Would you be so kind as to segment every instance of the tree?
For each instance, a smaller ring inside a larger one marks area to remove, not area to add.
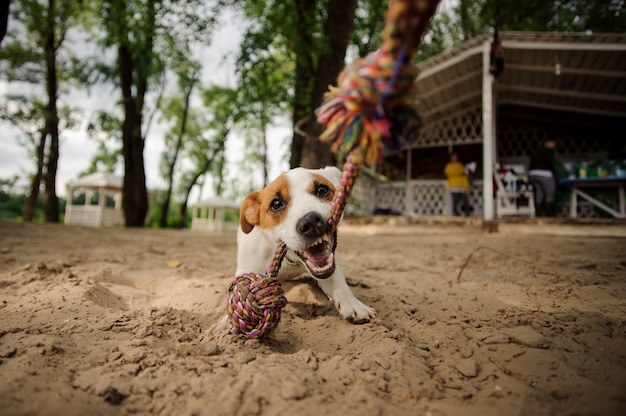
[[[192,163],[193,168],[182,174],[181,187],[183,194],[183,199],[179,209],[178,222],[179,227],[183,227],[186,216],[189,197],[192,190],[200,181],[204,177],[211,171],[218,179],[216,193],[220,193],[220,188],[222,184],[226,142],[229,134],[240,115],[237,98],[238,90],[229,88],[216,86],[203,90],[201,94],[209,119],[205,123],[197,113],[190,113],[189,139],[185,148],[186,155]]]
[[[1,118],[16,125],[22,133],[21,137],[22,141],[21,143],[26,149],[29,154],[35,161],[36,172],[32,175],[30,182],[30,190],[22,208],[22,216],[24,221],[32,221],[34,217],[42,181],[45,159],[46,141],[43,127],[45,122],[41,116],[45,104],[34,97],[30,97],[21,95],[8,95],[8,100],[12,105],[11,112],[6,104],[2,108]]]
[[[69,62],[59,62],[60,53],[69,30],[76,23],[84,9],[81,2],[66,0],[49,0],[42,2],[35,0],[25,0],[15,4],[12,10],[13,15],[25,31],[25,36],[20,36],[18,31],[12,31],[10,38],[0,52],[0,58],[6,61],[8,65],[5,72],[10,80],[28,83],[34,86],[43,82],[46,99],[42,102],[33,98],[25,100],[23,94],[10,97],[14,102],[13,111],[5,106],[3,118],[18,124],[29,124],[21,129],[27,131],[35,149],[36,171],[32,177],[30,191],[24,206],[23,216],[25,221],[32,221],[42,181],[44,185],[43,203],[46,222],[59,222],[59,202],[56,192],[56,178],[59,155],[59,145],[60,125],[62,116],[67,126],[72,124],[68,110],[62,115],[58,105],[60,83],[67,81],[70,76]],[[37,125],[36,135],[32,125]]]
[[[207,176],[212,167],[214,172],[219,169],[218,178],[222,177],[221,169],[223,168],[225,155],[224,153],[227,138],[230,131],[226,126],[220,130],[214,131],[211,138],[197,137],[191,141],[189,151],[190,159],[194,168],[190,171],[184,173],[182,178],[181,185],[183,192],[183,199],[179,208],[178,223],[179,228],[183,227],[187,212],[189,197],[192,190],[200,181],[200,179]],[[220,187],[222,183],[218,181]]]
[[[483,33],[484,28],[480,21],[475,18],[480,12],[481,2],[472,0],[460,0],[455,11],[459,21],[459,25],[453,24],[454,18],[447,15],[448,27],[461,27],[462,39],[459,41],[466,41]],[[440,18],[441,14],[433,19],[436,23]]]
[[[267,131],[275,118],[288,111],[289,94],[290,86],[293,82],[293,65],[284,52],[286,48],[284,38],[274,38],[266,51],[258,51],[245,39],[241,46],[241,51],[238,61],[237,73],[239,80],[237,90],[234,97],[236,104],[232,111],[238,127],[246,131],[246,139],[250,142],[246,149],[260,149],[255,153],[263,167],[264,186],[268,183],[269,163],[267,157],[267,146],[268,142]]]
[[[554,0],[550,1],[540,0],[529,0],[521,2],[514,0],[483,0],[477,1],[461,0],[456,11],[460,17],[465,39],[484,33],[485,29],[492,26],[498,26],[501,30],[518,31],[552,31],[575,32],[589,31],[596,32],[626,32],[626,6],[622,0]]]
[[[323,29],[322,36],[323,41],[319,48],[307,51],[306,46],[316,34],[303,29],[301,39],[302,43],[297,51],[296,79],[303,79],[309,81],[307,86],[303,80],[300,87],[304,95],[301,105],[294,105],[294,126],[300,122],[300,131],[294,131],[291,159],[290,163],[291,167],[300,166],[311,168],[315,168],[334,164],[334,159],[327,145],[321,142],[318,137],[321,132],[321,128],[315,120],[314,111],[323,101],[323,97],[329,85],[336,84],[336,80],[339,73],[343,68],[346,51],[352,30],[356,6],[356,0],[328,0],[325,12],[326,19],[322,24]],[[301,14],[298,16],[302,21],[298,27],[305,28],[317,26],[302,26],[312,16]],[[311,10],[304,7],[303,10],[308,14]],[[310,59],[309,54],[317,55]],[[303,0],[306,6],[307,1]]]
[[[198,80],[199,73],[199,64],[187,62],[180,69],[178,74],[180,91],[184,94],[184,97],[175,97],[168,102],[164,109],[165,117],[177,119],[171,132],[165,136],[166,147],[166,151],[163,155],[163,161],[166,172],[165,172],[168,185],[161,208],[161,213],[159,223],[159,227],[166,227],[168,215],[174,182],[174,175],[177,162],[186,138],[187,128],[187,121],[190,109],[190,105],[191,95]]]
[[[370,0],[368,1],[358,1],[355,13],[354,26],[350,38],[350,43],[356,46],[359,57],[364,57],[370,52],[379,47],[382,42],[382,32],[384,27],[389,0]]]
[[[88,168],[83,174],[88,174],[100,171],[112,173],[121,165],[122,159],[121,138],[122,124],[122,120],[114,115],[105,111],[101,111],[96,114],[95,119],[91,120],[87,127],[87,132],[90,137],[98,141],[98,148],[95,154],[93,155]]]
[[[106,47],[114,48],[116,53],[116,76],[121,92],[124,117],[122,128],[122,144],[124,160],[124,185],[123,193],[125,222],[128,227],[143,226],[148,208],[148,202],[143,155],[145,135],[143,114],[145,110],[147,95],[150,91],[151,86],[165,70],[167,64],[166,59],[174,56],[173,51],[180,50],[187,50],[191,41],[206,41],[212,30],[214,22],[214,16],[206,2],[199,0],[136,0],[132,1],[116,0],[103,0],[102,5],[103,24],[107,31],[104,41]]]
[[[143,108],[151,77],[159,71],[159,63],[154,51],[154,40],[156,29],[156,1],[149,0],[143,4],[139,2],[126,2],[122,0],[104,1],[104,22],[108,32],[107,42],[117,47],[117,68],[124,111],[124,119],[122,127],[122,137],[124,162],[124,175],[123,188],[124,212],[126,227],[142,226],[148,209],[148,199],[143,158],[144,140],[142,133]],[[141,12],[141,21],[135,18],[135,12]]]
[[[418,63],[437,55],[474,36],[464,32],[465,29],[462,23],[459,23],[459,16],[445,11],[438,14],[433,18],[425,32],[423,41],[415,57],[415,62]],[[476,23],[468,22],[470,26]]]
[[[2,0],[0,3],[0,44],[4,38],[6,34],[8,22],[9,13],[10,5],[10,0]]]
[[[293,65],[293,77],[285,78],[291,81],[285,88],[290,94],[292,124],[296,127],[292,143],[290,165],[317,166],[334,163],[333,158],[327,146],[317,140],[319,129],[313,116],[314,109],[321,104],[325,92],[329,84],[334,83],[343,65],[356,7],[356,0],[297,0],[281,2],[268,2],[260,0],[248,0],[241,7],[251,23],[244,36],[245,53],[243,57],[256,57],[267,51],[276,56],[281,56]],[[275,54],[277,45],[282,48],[283,53]]]

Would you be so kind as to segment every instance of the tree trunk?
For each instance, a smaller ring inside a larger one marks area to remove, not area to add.
[[[10,0],[5,0],[0,2],[0,44],[5,36],[7,31],[7,27],[9,14],[10,4]]]
[[[214,160],[224,151],[227,137],[230,131],[231,130],[227,129],[222,136],[218,146],[210,157],[206,158],[202,166],[199,167],[187,187],[185,192],[185,196],[179,210],[178,227],[183,228],[187,212],[188,200],[191,191],[201,176],[205,174],[210,168]]]
[[[125,115],[122,127],[122,137],[124,161],[123,204],[126,227],[140,227],[144,225],[145,220],[148,209],[148,197],[146,185],[143,154],[144,146],[144,139],[142,133],[142,117],[144,102],[144,98],[148,88],[148,80],[150,76],[156,16],[155,0],[149,0],[147,3],[145,38],[142,42],[137,36],[133,36],[135,44],[134,50],[141,61],[140,65],[135,61],[131,48],[130,33],[137,28],[129,28],[125,22],[125,15],[130,12],[127,8],[126,2],[120,0],[115,2],[113,6],[120,14],[116,23],[118,32],[116,34],[118,45],[118,67]]]
[[[182,202],[179,210],[178,223],[178,228],[183,228],[184,226],[186,215],[187,214],[188,200],[191,191],[201,176],[205,174],[209,168],[211,164],[212,160],[207,159],[204,165],[199,168],[194,175],[192,179],[188,185],[185,192],[185,196]]]
[[[159,224],[161,228],[167,227],[167,220],[173,187],[173,178],[178,157],[183,141],[183,137],[186,131],[186,126],[190,102],[190,97],[196,80],[192,79],[185,97],[185,104],[181,121],[180,129],[176,144],[173,158],[169,167],[168,176],[168,188],[166,192],[165,200],[161,209],[161,214]]]
[[[148,206],[143,156],[143,139],[141,135],[141,114],[135,99],[132,94],[133,62],[128,46],[122,42],[118,48],[120,78],[123,95],[123,102],[125,115],[122,127],[122,133],[124,164],[123,199],[123,208],[125,219],[126,227],[143,227]]]
[[[216,152],[214,156],[214,161],[217,160],[218,166],[213,171],[217,176],[217,178],[214,178],[215,183],[214,188],[215,186],[215,191],[217,195],[221,195],[223,193],[225,180],[224,175],[224,157],[223,152],[224,154],[223,147],[220,152]],[[218,158],[219,155],[219,160]]]
[[[263,186],[265,187],[269,182],[268,156],[267,133],[267,125],[264,115],[265,111],[263,110],[260,117],[261,123],[261,127],[260,125],[261,130],[262,138],[261,137],[262,143],[261,155],[263,166],[263,176],[264,182]]]
[[[463,40],[468,40],[475,36],[473,35],[471,28],[471,18],[469,12],[470,2],[467,0],[459,0],[459,5],[458,7],[462,33],[463,35]]]
[[[299,166],[302,160],[305,141],[306,137],[299,133],[295,128],[302,120],[310,116],[309,112],[310,106],[309,98],[311,94],[312,82],[314,75],[314,63],[312,55],[313,47],[313,36],[310,28],[314,28],[315,4],[315,0],[295,0],[296,8],[296,27],[303,29],[297,31],[297,39],[295,40],[296,50],[294,97],[292,121],[294,127],[294,132],[291,149],[290,166],[292,168]],[[303,127],[301,130],[306,131]]]
[[[44,128],[41,132],[40,140],[37,149],[37,170],[31,181],[30,192],[25,202],[23,210],[23,220],[26,222],[30,222],[33,220],[39,195],[41,182],[42,182],[43,174],[44,157],[47,137],[47,126],[44,126]]]
[[[336,85],[336,78],[344,66],[345,55],[354,20],[356,5],[356,0],[330,0],[327,10],[327,19],[325,25],[325,37],[329,45],[319,57],[317,66],[314,72],[313,82],[307,110],[309,117],[308,121],[302,124],[301,129],[306,132],[306,137],[303,141],[300,159],[297,165],[309,168],[316,168],[335,164],[335,160],[327,144],[321,142],[318,137],[321,132],[321,127],[315,120],[314,111],[322,104],[324,95],[330,84]]]
[[[48,104],[46,107],[46,129],[50,139],[49,148],[47,156],[46,171],[43,178],[45,186],[44,191],[43,205],[46,222],[59,222],[59,204],[58,197],[56,193],[56,178],[59,154],[59,120],[57,108],[58,81],[57,76],[57,66],[56,57],[57,47],[55,39],[56,28],[55,23],[55,16],[56,12],[54,0],[48,0],[47,32],[45,43],[46,81],[46,86],[48,98]]]
[[[263,130],[262,136],[263,144],[262,155],[263,165],[264,187],[268,185],[269,181],[268,156],[267,158],[267,135],[266,133],[267,127],[264,127]]]

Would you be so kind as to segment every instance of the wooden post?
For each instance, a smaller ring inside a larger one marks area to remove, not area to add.
[[[494,217],[493,180],[493,173],[495,142],[494,138],[495,126],[493,114],[493,75],[489,72],[490,60],[491,40],[486,40],[483,44],[483,72],[482,113],[483,147],[483,217],[485,221],[492,221]]]

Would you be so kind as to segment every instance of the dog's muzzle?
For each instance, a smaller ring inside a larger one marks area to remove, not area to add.
[[[336,245],[336,234],[329,229],[328,222],[318,212],[310,212],[301,218],[296,225],[296,229],[299,234],[308,241],[310,241],[310,245],[306,249],[296,252],[314,278],[325,279],[329,277],[333,274],[335,269],[334,252]]]

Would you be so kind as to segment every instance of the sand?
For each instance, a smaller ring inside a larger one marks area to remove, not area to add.
[[[626,415],[626,240],[622,238],[537,236],[482,232],[479,227],[379,227],[375,234],[362,233],[359,226],[341,226],[337,256],[357,297],[378,310],[378,317],[367,325],[353,325],[341,319],[331,304],[307,278],[285,283],[288,301],[277,329],[264,339],[247,341],[212,326],[224,315],[226,292],[235,267],[236,245],[234,236],[183,231],[140,229],[106,229],[0,222],[0,415],[279,415]]]

